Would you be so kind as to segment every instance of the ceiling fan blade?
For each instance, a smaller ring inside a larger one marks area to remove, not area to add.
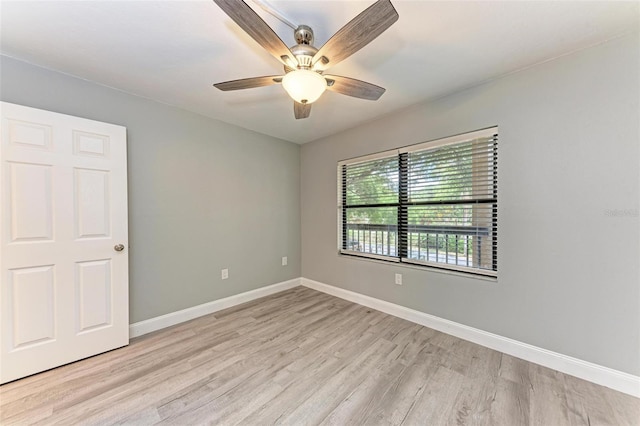
[[[327,89],[338,93],[362,99],[371,100],[378,100],[385,91],[387,89],[366,82],[347,77],[331,75],[323,75],[327,81]]]
[[[398,14],[389,0],[378,0],[348,23],[330,38],[313,57],[314,69],[321,71],[333,66],[358,51],[381,34],[394,23],[398,20]]]
[[[296,119],[301,119],[308,118],[310,115],[311,108],[312,104],[305,104],[299,103],[294,101],[294,114]]]
[[[260,87],[272,85],[281,83],[282,79],[282,76],[263,76],[261,77],[257,77],[241,79],[218,83],[214,84],[215,87],[223,91],[239,90]]]
[[[287,46],[261,17],[242,0],[213,0],[229,17],[266,50],[285,65],[295,67],[297,63],[296,59]]]

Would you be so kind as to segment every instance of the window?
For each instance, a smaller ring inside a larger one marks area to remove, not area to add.
[[[338,168],[340,187],[339,194],[340,250],[341,254],[361,256],[396,262],[401,262],[493,276],[497,276],[497,127],[340,162]]]

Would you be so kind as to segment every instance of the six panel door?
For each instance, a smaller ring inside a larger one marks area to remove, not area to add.
[[[119,126],[1,102],[0,184],[0,384],[129,344],[128,343],[128,248],[126,149],[126,128]]]

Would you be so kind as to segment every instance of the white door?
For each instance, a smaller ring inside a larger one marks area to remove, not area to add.
[[[1,113],[0,172],[0,384],[128,344],[128,242],[126,172],[126,128],[118,126],[2,102],[0,106]]]

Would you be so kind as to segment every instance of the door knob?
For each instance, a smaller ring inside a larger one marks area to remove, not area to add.
[[[119,252],[124,250],[125,246],[122,244],[118,244],[114,246],[114,250]]]

